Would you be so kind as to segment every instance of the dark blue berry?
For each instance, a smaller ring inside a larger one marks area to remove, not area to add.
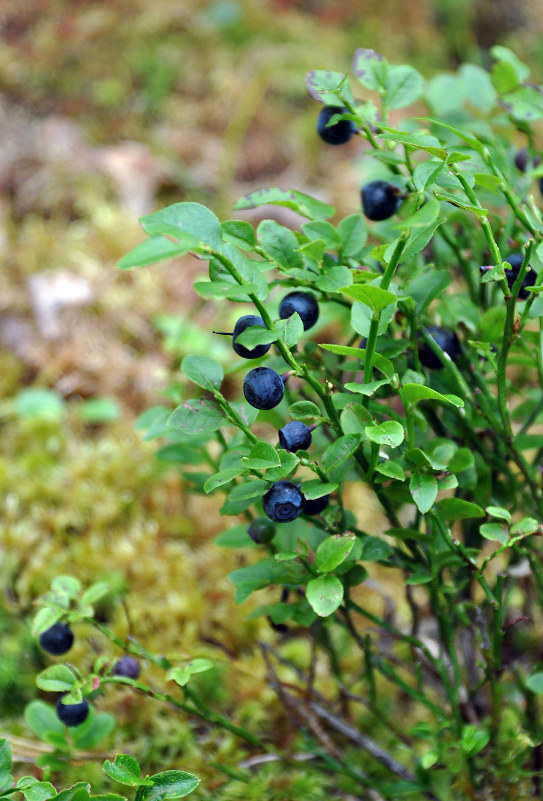
[[[247,328],[251,326],[259,326],[265,328],[267,327],[261,317],[254,315],[245,315],[238,319],[234,327],[232,338],[232,346],[237,355],[243,358],[250,359],[255,359],[265,355],[269,350],[272,344],[264,344],[258,345],[251,349],[249,349],[240,344],[236,343],[236,339]]]
[[[523,262],[523,255],[520,253],[514,253],[504,258],[504,265],[506,272],[506,276],[509,288],[511,289],[517,278]],[[524,300],[528,298],[531,294],[527,288],[534,285],[536,278],[536,273],[532,270],[528,270],[522,282],[518,297],[519,299]],[[510,269],[505,265],[510,264]]]
[[[306,515],[317,515],[324,511],[327,507],[330,499],[330,495],[325,495],[315,499],[304,499],[302,513]]]
[[[350,140],[357,130],[355,123],[350,120],[341,120],[329,126],[328,125],[329,120],[335,115],[349,113],[346,107],[327,105],[322,108],[318,116],[317,123],[317,131],[320,137],[327,143],[333,145],[339,145],[344,144]]]
[[[81,702],[73,704],[66,704],[62,703],[62,697],[56,702],[56,712],[57,716],[62,723],[69,727],[77,726],[84,722],[87,718],[89,713],[89,704],[85,698]]]
[[[305,331],[315,325],[319,316],[319,309],[317,301],[314,296],[309,293],[300,291],[295,291],[285,296],[282,300],[279,307],[279,318],[286,319],[296,312],[300,315],[303,325]]]
[[[258,517],[250,522],[247,531],[253,541],[258,544],[267,544],[275,537],[275,528],[271,520],[265,517]]]
[[[394,215],[397,211],[401,202],[400,191],[397,187],[384,180],[375,180],[365,185],[361,190],[362,207],[364,214],[369,220],[376,221],[381,221],[389,218]]]
[[[74,641],[74,635],[68,624],[58,622],[39,635],[39,644],[45,651],[53,655],[60,655],[64,654],[70,650]]]
[[[428,326],[426,330],[432,337],[440,348],[450,357],[452,361],[456,360],[460,353],[460,343],[454,331],[436,326]],[[422,365],[431,369],[441,369],[446,366],[426,342],[419,346],[419,357]]]
[[[273,484],[263,497],[263,508],[266,515],[272,520],[279,523],[284,522],[289,522],[297,518],[301,514],[304,500],[303,495],[296,485],[287,481],[282,480]]]
[[[279,444],[281,448],[294,453],[298,450],[306,450],[310,447],[312,439],[311,431],[303,422],[297,421],[291,421],[278,431],[279,439]]]
[[[528,148],[525,147],[518,150],[515,155],[514,160],[515,165],[521,172],[525,172],[528,164]],[[539,155],[535,154],[533,158],[533,167],[537,167],[541,163],[541,159]]]
[[[264,367],[256,367],[250,371],[246,376],[243,383],[243,393],[248,403],[255,408],[263,410],[268,410],[273,408],[281,402],[284,394],[284,386],[282,378],[277,372],[270,368]]]
[[[127,677],[133,679],[137,679],[140,673],[140,664],[136,659],[128,655],[124,655],[114,665],[112,669],[113,675]]]

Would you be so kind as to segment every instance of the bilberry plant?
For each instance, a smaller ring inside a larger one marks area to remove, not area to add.
[[[157,407],[152,423],[162,437],[166,432],[205,474],[194,473],[194,490],[222,497],[221,513],[243,521],[236,547],[250,546],[257,555],[229,574],[239,603],[267,588],[282,587],[281,600],[253,611],[309,641],[307,656],[262,643],[268,679],[298,740],[324,770],[335,772],[348,794],[367,786],[380,798],[410,797],[446,800],[541,797],[543,667],[539,637],[543,622],[542,520],[543,424],[543,220],[535,190],[535,127],[543,117],[543,90],[529,81],[529,67],[502,46],[493,48],[491,72],[469,63],[447,78],[447,103],[443,103],[442,75],[427,83],[411,65],[393,66],[371,49],[357,49],[350,74],[362,85],[366,99],[356,101],[346,74],[313,69],[305,79],[311,97],[352,123],[366,144],[361,154],[361,196],[353,195],[351,213],[339,220],[332,205],[295,189],[264,188],[243,197],[234,208],[240,212],[270,203],[295,210],[303,221],[295,231],[269,218],[254,227],[243,219],[220,221],[211,210],[196,202],[181,202],[140,219],[148,238],[119,262],[123,270],[190,253],[209,263],[208,277],[194,284],[203,299],[234,303],[257,320],[234,337],[238,356],[266,346],[265,363],[246,372],[241,386],[224,382],[223,365],[207,356],[186,355],[180,370],[197,389],[172,412]],[[269,731],[266,741],[210,710],[192,694],[189,667],[172,667],[131,643],[115,643],[167,670],[181,688],[182,700],[134,682],[134,688],[228,729],[256,751],[274,750],[278,758],[288,757]],[[314,428],[310,450],[295,447],[284,433],[292,422]],[[393,125],[388,115],[418,102],[413,116]],[[523,170],[515,156],[522,135],[530,153]],[[381,509],[383,525],[374,525],[368,507]],[[322,335],[311,331],[320,313],[326,320]],[[131,682],[127,677],[104,675],[101,683]],[[259,522],[263,517],[277,523],[275,536]],[[338,122],[318,128],[330,138]]]

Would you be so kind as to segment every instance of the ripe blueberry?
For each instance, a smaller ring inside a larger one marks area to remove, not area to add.
[[[327,508],[330,499],[330,495],[325,495],[315,499],[304,499],[302,513],[306,515],[318,515]]]
[[[62,701],[63,696],[56,702],[56,714],[60,721],[69,727],[77,726],[84,722],[87,718],[89,713],[89,704],[85,698],[81,702],[73,704],[64,704]]]
[[[322,108],[318,116],[317,123],[317,132],[323,141],[332,145],[339,145],[344,144],[350,140],[357,130],[355,123],[350,120],[341,120],[330,126],[327,125],[329,121],[334,115],[348,113],[348,109],[346,107],[327,105]]]
[[[258,517],[250,522],[247,531],[253,541],[258,544],[266,544],[270,542],[275,535],[275,528],[271,520],[265,517]]]
[[[394,215],[398,209],[401,202],[400,191],[397,187],[384,180],[376,180],[367,184],[362,188],[361,195],[363,212],[368,219],[374,221],[379,221],[387,219]]]
[[[39,635],[39,643],[43,650],[53,655],[62,655],[70,650],[74,641],[74,635],[68,624],[58,622]]]
[[[291,421],[278,431],[279,439],[279,444],[281,448],[294,453],[298,450],[307,450],[311,444],[312,438],[311,432],[307,426],[302,422],[298,421]]]
[[[506,276],[509,288],[511,289],[519,273],[523,260],[523,255],[520,253],[514,253],[504,258],[504,265],[506,271]],[[533,270],[529,270],[526,274],[522,282],[518,297],[519,299],[524,300],[528,298],[531,294],[527,288],[534,285],[536,278],[536,274]],[[510,264],[510,269],[505,266],[506,264]]]
[[[291,521],[295,519],[301,514],[304,501],[303,495],[296,485],[290,482],[284,480],[280,480],[272,485],[263,498],[263,510],[268,517],[278,523]]]
[[[112,669],[113,675],[127,677],[133,679],[137,679],[140,673],[140,666],[138,661],[134,658],[128,655],[124,655],[114,665]]]
[[[518,150],[515,155],[514,160],[515,165],[521,172],[525,172],[528,162],[528,148],[525,147]],[[537,167],[541,163],[541,159],[539,155],[535,153],[533,160],[533,167]]]
[[[436,326],[428,326],[426,330],[432,337],[440,348],[455,362],[460,353],[460,343],[454,331]],[[446,366],[425,341],[423,344],[419,345],[419,357],[422,365],[431,369],[442,369]]]
[[[279,318],[286,319],[296,312],[299,314],[303,324],[304,330],[308,330],[317,322],[319,315],[319,309],[318,304],[314,296],[309,293],[300,291],[294,291],[285,296],[282,300],[279,307]]]
[[[236,339],[247,328],[251,326],[259,326],[265,328],[267,327],[261,317],[254,315],[245,315],[238,319],[234,327],[232,338],[232,346],[237,355],[243,358],[250,359],[255,359],[265,355],[269,350],[272,344],[264,344],[258,345],[251,349],[249,349],[240,344],[236,344]]]
[[[284,394],[284,386],[282,378],[275,370],[265,367],[256,367],[250,371],[246,376],[243,383],[243,393],[248,403],[255,408],[263,410],[268,410],[273,408],[281,402]]]

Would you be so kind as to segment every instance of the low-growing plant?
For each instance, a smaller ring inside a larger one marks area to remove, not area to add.
[[[128,754],[117,754],[114,761],[106,760],[103,764],[103,770],[107,777],[123,785],[135,788],[134,801],[155,801],[159,799],[175,799],[187,796],[198,786],[199,780],[195,775],[182,771],[170,770],[149,776],[142,776],[140,765],[134,757]],[[7,799],[24,797],[24,801],[70,801],[75,798],[81,801],[126,801],[126,797],[113,792],[91,795],[91,785],[87,782],[81,781],[70,787],[59,791],[49,780],[40,781],[34,776],[23,776],[15,783],[12,774],[12,751],[8,740],[0,738],[0,798]]]
[[[264,555],[229,574],[239,604],[264,588],[279,587],[279,599],[252,612],[269,618],[281,637],[307,639],[306,662],[266,643],[260,644],[270,683],[288,719],[302,730],[289,749],[271,732],[254,734],[213,712],[190,688],[190,666],[175,667],[129,643],[120,643],[129,653],[154,659],[181,688],[182,702],[123,675],[63,676],[75,702],[91,692],[94,681],[126,684],[236,733],[252,750],[291,761],[296,746],[355,797],[457,799],[519,799],[540,796],[543,726],[538,700],[543,691],[540,636],[543,619],[542,519],[543,423],[543,221],[533,187],[542,175],[532,123],[543,118],[543,90],[529,82],[529,69],[510,50],[495,46],[491,73],[471,63],[427,83],[411,66],[393,66],[372,50],[357,50],[351,71],[368,96],[357,101],[346,74],[315,69],[305,78],[309,93],[327,109],[317,116],[317,129],[326,146],[348,142],[356,134],[365,142],[361,196],[352,198],[352,212],[339,221],[332,206],[299,190],[263,189],[246,195],[234,207],[241,211],[268,205],[284,206],[299,215],[291,229],[270,217],[254,228],[247,220],[220,221],[208,207],[183,201],[140,219],[148,238],[119,262],[121,270],[191,253],[208,264],[208,279],[195,281],[194,291],[205,300],[241,304],[232,342],[236,357],[226,368],[210,357],[187,355],[180,364],[183,375],[201,390],[174,409],[159,406],[144,414],[149,436],[171,439],[184,475],[196,492],[225,495],[221,513],[243,520],[220,535],[217,542],[238,549],[260,545]],[[290,420],[307,426],[306,449],[291,447],[284,431]],[[374,495],[387,522],[381,531],[370,526],[363,507]],[[35,633],[65,617],[44,612]],[[417,102],[416,115],[399,121],[396,111]],[[520,169],[516,153],[520,137],[527,150]],[[333,681],[321,681],[325,664]]]

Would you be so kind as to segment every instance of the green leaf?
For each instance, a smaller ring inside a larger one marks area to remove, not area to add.
[[[385,421],[382,423],[366,427],[365,432],[367,436],[371,441],[381,445],[387,445],[391,447],[397,447],[403,442],[405,434],[403,426],[398,421]]]
[[[315,565],[318,570],[323,573],[328,573],[336,569],[347,557],[350,553],[356,540],[356,535],[349,533],[341,535],[333,535],[328,537],[320,543],[316,551]]]
[[[372,396],[381,386],[390,384],[389,379],[381,379],[364,384],[360,384],[356,382],[347,382],[344,388],[349,391],[367,396]]]
[[[330,344],[319,344],[319,347],[323,349],[339,355],[343,355],[359,359],[364,362],[366,349]],[[395,371],[393,363],[387,358],[378,353],[374,353],[374,367],[384,374],[388,378],[393,378]]]
[[[431,198],[410,216],[394,225],[393,228],[401,229],[405,229],[421,227],[425,228],[435,221],[440,212],[440,204],[435,198]]]
[[[385,97],[386,105],[391,109],[399,109],[407,106],[414,102],[422,93],[424,86],[424,81],[422,75],[412,67],[408,65],[396,65],[388,67],[386,82],[386,93]]]
[[[184,687],[188,683],[190,679],[191,673],[186,664],[184,666],[172,668],[166,675],[166,681],[174,681],[179,686]]]
[[[327,482],[323,482],[319,479],[313,479],[303,483],[300,489],[301,489],[302,493],[306,499],[311,500],[319,498],[331,493],[338,489],[338,483]]]
[[[297,401],[289,406],[288,413],[295,420],[303,421],[307,423],[311,423],[321,419],[322,415],[318,406],[310,401]]]
[[[351,322],[353,329],[363,337],[367,337],[369,333],[371,322],[373,318],[373,310],[367,305],[356,301],[352,304],[351,315]],[[380,314],[378,332],[379,336],[385,333],[389,324],[394,317],[396,310],[396,304],[392,303],[385,307]]]
[[[149,236],[166,235],[176,237],[183,243],[187,234],[198,242],[203,244],[214,250],[220,250],[222,242],[222,231],[220,223],[215,214],[204,205],[193,202],[180,202],[164,208],[152,214],[141,217],[140,222],[144,230]]]
[[[221,228],[223,232],[223,239],[243,249],[254,250],[256,243],[256,235],[253,227],[248,221],[232,220],[221,222]]]
[[[498,93],[503,94],[513,91],[519,86],[519,81],[514,68],[509,62],[497,62],[492,66],[491,75],[491,79],[493,87]]]
[[[417,190],[423,190],[434,184],[437,178],[444,168],[444,162],[431,159],[420,163],[415,167],[413,178],[414,185]]]
[[[438,219],[433,223],[422,228],[416,227],[411,230],[405,246],[400,256],[399,263],[404,263],[424,249],[430,241],[438,227],[443,223],[443,219]],[[398,241],[396,240],[387,247],[384,254],[385,261],[390,261]]]
[[[34,734],[40,739],[47,743],[64,749],[68,748],[68,743],[66,739],[65,728],[56,715],[54,707],[40,700],[33,700],[24,708],[24,717],[25,721]]]
[[[484,114],[489,112],[494,108],[496,101],[496,92],[493,86],[488,72],[484,69],[474,64],[465,63],[461,65],[459,71],[466,89],[466,101],[473,107]]]
[[[302,225],[302,229],[304,233],[311,241],[322,240],[326,248],[337,250],[340,245],[340,237],[338,232],[332,224],[326,221],[310,221]]]
[[[187,666],[191,674],[194,674],[204,672],[214,668],[214,663],[210,659],[204,658],[195,658],[188,662]]]
[[[509,539],[509,532],[503,525],[496,523],[486,523],[480,526],[479,530],[482,536],[486,539],[499,542],[500,544],[505,545]]]
[[[301,255],[298,251],[299,244],[295,235],[291,230],[271,219],[261,221],[257,229],[257,235],[260,245],[273,260],[286,270],[295,267],[301,267],[303,263]]]
[[[353,59],[352,68],[354,74],[363,86],[374,91],[378,91],[380,86],[384,85],[387,68],[387,63],[381,55],[377,54],[374,50],[364,48],[360,48],[355,51]]]
[[[285,320],[280,320],[275,323],[275,328],[278,335],[287,347],[292,347],[298,343],[299,339],[303,336],[304,330],[303,323],[298,313],[296,311]]]
[[[525,85],[508,94],[503,95],[500,101],[500,105],[504,108],[517,120],[531,122],[543,118],[543,93],[539,87],[529,85]]]
[[[402,386],[400,393],[403,403],[408,404],[415,404],[424,400],[434,400],[451,404],[457,407],[462,407],[464,404],[462,400],[456,396],[450,394],[444,395],[432,389],[421,384],[407,383]]]
[[[221,427],[226,422],[222,412],[215,403],[209,400],[200,398],[187,401],[183,403],[173,411],[168,420],[169,425],[182,431],[186,434],[209,434]]]
[[[469,724],[463,727],[461,741],[462,750],[469,756],[473,756],[482,751],[490,741],[490,732],[485,729],[477,729],[473,724]]]
[[[315,286],[323,292],[337,292],[341,291],[343,287],[353,284],[353,271],[342,265],[332,267],[327,268],[325,272],[315,280]]]
[[[71,734],[72,740],[76,748],[85,750],[94,748],[114,730],[116,722],[114,717],[110,714],[106,713],[94,714],[91,708],[90,714],[84,722],[71,730]]]
[[[53,796],[53,801],[90,801],[90,784],[87,782],[81,781],[59,792],[57,795]],[[47,755],[49,759],[55,755]]]
[[[224,376],[223,370],[220,364],[213,359],[202,355],[188,355],[182,361],[181,368],[184,375],[196,384],[202,388],[212,392],[219,389],[222,383]]]
[[[380,135],[384,140],[397,143],[416,150],[421,150],[432,154],[442,159],[446,159],[447,155],[447,151],[441,147],[439,140],[434,136],[424,133],[406,133],[387,126],[381,126],[384,132]]]
[[[190,794],[198,785],[200,781],[195,775],[183,771],[169,770],[151,776],[150,778],[152,785],[141,788],[137,794],[137,801],[164,801],[167,799],[176,799]]]
[[[416,312],[417,316],[421,314],[436,297],[441,296],[452,281],[452,274],[448,271],[443,270],[430,272],[426,271],[408,284],[406,288],[406,293],[410,295],[416,302]]]
[[[3,738],[0,741],[0,774],[10,773],[12,764],[12,756],[11,747],[7,739]]]
[[[361,257],[361,253],[366,242],[367,238],[367,225],[364,216],[360,214],[352,214],[342,219],[338,226],[338,231],[340,239],[340,245],[343,258],[350,259],[356,259]]]
[[[341,427],[344,434],[364,434],[366,426],[373,424],[373,419],[370,413],[360,404],[351,403],[346,406],[341,413],[340,418]]]
[[[438,490],[438,485],[435,476],[416,471],[411,475],[410,486],[410,492],[415,503],[421,514],[428,512],[433,505],[436,499]]]
[[[512,535],[521,535],[526,536],[534,533],[540,529],[540,524],[536,519],[529,517],[525,517],[512,525],[510,531]]]
[[[26,801],[45,801],[57,795],[57,790],[50,782],[40,781],[32,776],[22,776],[17,783],[17,788],[23,795]]]
[[[73,599],[77,597],[82,587],[81,583],[77,578],[67,575],[62,575],[54,577],[51,583],[51,588],[54,592],[58,592],[67,596],[68,598]]]
[[[321,459],[321,467],[325,472],[330,473],[346,461],[351,456],[352,456],[359,446],[361,441],[361,436],[354,434],[348,434],[340,437],[328,446],[324,452]]]
[[[152,236],[145,240],[120,259],[117,264],[117,268],[120,270],[143,267],[172,257],[184,255],[192,250],[200,251],[200,242],[192,235],[179,232],[178,236],[180,241],[173,242],[163,236]]]
[[[263,441],[257,441],[252,447],[248,457],[241,457],[245,468],[263,470],[272,467],[279,466],[281,463],[279,455],[275,447],[267,442]]]
[[[65,402],[57,393],[52,390],[39,388],[31,388],[22,390],[15,396],[14,405],[15,414],[19,417],[24,418],[57,421],[61,420],[65,414],[66,406]]]
[[[474,467],[474,460],[472,452],[469,448],[459,448],[448,462],[448,469],[453,473],[459,473]]]
[[[104,760],[103,769],[108,777],[121,784],[136,787],[143,785],[151,786],[151,780],[148,778],[142,778],[140,766],[137,760],[129,754],[117,754],[113,763],[109,760]]]
[[[264,480],[256,479],[234,486],[229,492],[225,502],[219,511],[223,515],[230,515],[239,514],[255,503],[261,497],[262,497],[269,488],[269,482]]]
[[[95,397],[82,402],[78,407],[77,412],[81,420],[90,424],[97,424],[111,422],[121,417],[121,409],[117,401],[113,398],[101,397]]]
[[[245,468],[235,467],[233,468],[228,468],[213,475],[204,482],[203,489],[206,494],[207,494],[228,483],[243,473]]]
[[[476,518],[485,516],[485,511],[479,506],[475,504],[459,498],[453,497],[440,500],[437,505],[442,515],[445,520],[453,521],[463,519]]]
[[[520,84],[525,81],[530,77],[530,68],[515,55],[515,53],[506,47],[500,45],[496,45],[490,48],[490,53],[494,59],[510,64],[513,68]]]
[[[511,522],[511,515],[509,511],[501,507],[489,506],[486,508],[486,512],[492,517],[505,520],[509,523]]]
[[[246,195],[236,202],[234,209],[239,210],[253,209],[263,205],[271,204],[289,208],[308,219],[329,219],[335,212],[335,208],[297,190],[286,191],[278,188],[258,189]]]
[[[312,579],[308,582],[306,590],[306,597],[313,610],[321,617],[327,617],[332,614],[340,605],[343,599],[344,590],[341,582],[336,576],[330,575],[324,575],[317,578]]]
[[[362,553],[360,558],[364,561],[383,561],[389,557],[393,552],[393,550],[387,542],[377,537],[367,536],[362,541]]]
[[[81,604],[86,605],[94,603],[108,594],[112,590],[112,586],[106,582],[96,582],[87,589],[81,596]]]
[[[60,664],[51,666],[40,672],[36,678],[36,685],[41,689],[50,692],[61,692],[70,691],[77,685],[77,679],[74,673],[65,665]]]
[[[379,463],[375,468],[377,472],[387,477],[395,479],[400,481],[404,481],[406,477],[403,468],[396,462],[392,460]]]
[[[37,637],[61,619],[65,612],[62,608],[58,608],[46,606],[38,611],[33,621],[32,626],[31,633],[33,637]]]
[[[532,692],[538,695],[543,695],[543,672],[539,672],[532,675],[526,679],[526,687]]]
[[[344,74],[338,72],[323,70],[312,70],[307,73],[305,79],[305,83],[309,93],[314,98],[325,104],[334,105],[339,105],[340,101],[339,93],[341,93],[345,96],[353,103],[352,95]]]
[[[377,286],[356,284],[347,287],[343,287],[340,291],[344,294],[369,307],[375,315],[383,309],[395,303],[397,299],[394,294]]]
[[[434,125],[444,128],[450,132],[453,133],[465,142],[466,144],[477,152],[481,154],[483,153],[483,146],[481,142],[463,131],[441,120],[428,117],[420,117],[416,119],[426,122],[429,122]]]

